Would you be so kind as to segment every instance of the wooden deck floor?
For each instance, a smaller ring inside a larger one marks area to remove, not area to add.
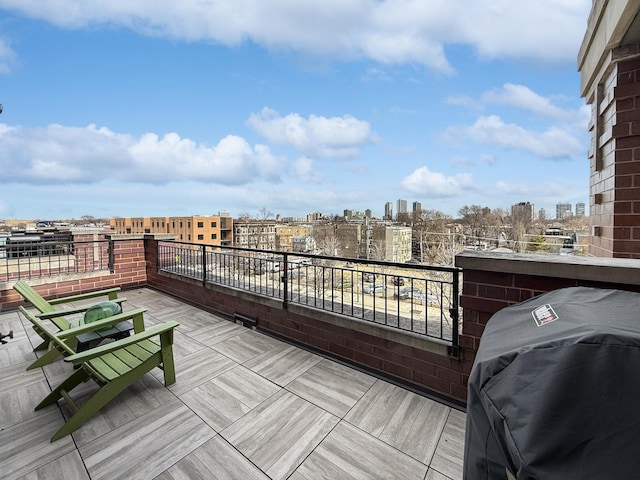
[[[150,325],[172,319],[180,323],[175,336],[174,354],[176,359],[177,382],[168,389],[163,386],[159,369],[143,378],[71,435],[51,444],[49,439],[60,426],[67,411],[63,402],[35,413],[34,406],[71,371],[71,366],[59,360],[44,368],[26,371],[26,366],[35,359],[32,343],[39,339],[30,328],[26,330],[17,311],[0,313],[0,331],[14,330],[15,338],[0,347],[0,476],[4,479],[149,479],[168,480],[195,479],[282,479],[301,480],[324,479],[409,479],[428,480],[461,479],[465,414],[382,380],[243,327],[150,289],[138,289],[125,292],[127,308],[146,307],[145,324]],[[77,388],[79,398],[90,393],[93,384]]]

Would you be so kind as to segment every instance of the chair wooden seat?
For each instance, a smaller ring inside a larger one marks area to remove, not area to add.
[[[36,411],[63,398],[74,413],[52,437],[51,442],[73,432],[111,400],[149,371],[156,367],[163,369],[165,387],[175,383],[175,371],[173,355],[173,329],[179,325],[175,320],[140,331],[136,327],[136,333],[132,336],[76,354],[67,344],[65,340],[88,326],[83,326],[56,334],[48,330],[42,321],[21,306],[21,311],[48,339],[51,344],[65,357],[65,361],[80,367],[48,395],[36,407]],[[102,387],[81,406],[77,405],[70,394],[73,388],[90,379]],[[92,325],[103,327],[116,317],[123,317],[130,313],[124,313],[119,315],[96,321]],[[138,309],[137,314],[142,318],[143,309]],[[159,337],[159,342],[151,339]]]

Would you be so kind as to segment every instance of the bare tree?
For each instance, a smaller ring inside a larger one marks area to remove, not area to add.
[[[324,235],[320,240],[318,244],[319,249],[324,255],[331,256],[339,256],[340,244],[338,238],[334,235]]]
[[[265,220],[272,219],[274,215],[265,207],[259,210],[258,219],[263,220]]]
[[[252,215],[247,211],[242,211],[244,212],[240,212],[238,216],[238,220],[242,222],[246,222],[252,219]]]
[[[374,240],[371,245],[371,256],[372,260],[382,261],[385,260],[386,254],[385,242],[382,240]]]

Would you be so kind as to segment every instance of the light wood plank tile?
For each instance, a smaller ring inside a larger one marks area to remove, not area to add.
[[[87,480],[90,478],[84,466],[84,464],[77,449],[37,469],[22,477],[18,480],[50,480],[54,479],[75,480]]]
[[[14,332],[14,339],[11,340],[7,339],[8,343],[4,345],[0,345],[0,368],[24,363],[26,362],[30,363],[36,360],[36,355],[33,351],[33,347],[31,343],[24,333],[19,336]],[[2,330],[3,333],[7,333],[7,330]]]
[[[302,464],[290,479],[294,480],[298,478],[310,480],[338,479],[353,480],[382,478],[411,480],[423,480],[427,471],[427,466],[357,428],[343,421],[338,424]]]
[[[301,349],[283,344],[282,346],[278,346],[244,363],[244,366],[267,378],[273,382],[281,386],[285,386],[313,366],[321,361],[321,357]]]
[[[216,436],[194,451],[168,470],[169,480],[270,480],[265,474],[239,452],[231,446],[221,436]]]
[[[226,322],[234,324],[226,319],[214,314],[192,307],[190,311],[185,311],[185,314],[177,318],[176,321],[180,322],[180,330],[186,333],[190,333],[206,327]]]
[[[371,376],[327,359],[323,359],[316,365],[310,368],[296,379],[287,385],[287,389],[337,416],[342,417],[347,413],[375,382],[375,378]]]
[[[427,473],[425,480],[462,480],[462,477],[460,477],[452,478],[445,475],[432,468],[430,468]]]
[[[146,374],[105,406],[95,415],[84,424],[80,429],[73,433],[73,437],[78,445],[84,445],[107,433],[112,431],[136,419],[145,415],[150,411],[166,403],[177,400],[175,395],[153,376]],[[94,382],[89,382],[74,389],[72,397],[81,405],[92,396],[99,387]],[[71,413],[65,403],[59,402],[66,417],[70,417]]]
[[[183,404],[176,399],[161,406],[123,426],[108,433],[79,448],[92,480],[107,479],[153,478],[166,470],[214,436],[215,432]],[[114,468],[114,459],[117,459],[117,468]]]
[[[273,479],[278,480],[287,478],[311,452],[337,423],[338,418],[312,404],[289,392],[281,391],[264,402],[220,433],[222,436],[245,456]]]
[[[57,409],[54,405],[35,412],[35,406],[51,391],[41,369],[25,370],[30,362],[3,367],[0,379],[0,429],[6,428],[42,414],[48,410]]]
[[[430,467],[454,479],[461,479],[463,475],[463,466],[466,414],[452,408],[445,425],[443,433],[439,441],[433,458],[431,462]]]
[[[70,436],[61,439],[54,443],[50,443],[50,438],[63,425],[64,421],[61,412],[56,408],[48,410],[42,414],[0,431],[0,465],[2,477],[7,479],[19,477],[39,468],[68,453],[73,451],[75,447]]]
[[[244,329],[247,331],[229,339],[215,344],[212,348],[239,363],[244,363],[274,348],[284,346],[283,342],[255,331]]]
[[[189,335],[195,340],[208,346],[213,346],[219,343],[246,332],[246,328],[233,322],[225,320],[212,323],[189,332]]]
[[[265,400],[279,391],[280,387],[244,367],[238,366],[191,390],[180,397],[191,409],[217,431],[222,430]]]
[[[179,358],[175,358],[176,379],[176,383],[168,387],[175,395],[180,396],[198,386],[236,366],[237,363],[219,353],[207,348],[200,350],[193,354]],[[163,372],[156,369],[153,374],[158,380],[163,381]]]
[[[450,408],[429,399],[382,381],[378,380],[375,384],[347,415],[345,419],[367,432],[410,455],[425,464],[429,465],[444,427]]]

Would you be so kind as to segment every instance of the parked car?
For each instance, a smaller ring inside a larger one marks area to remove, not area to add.
[[[351,281],[347,280],[343,281],[339,281],[334,284],[334,288],[341,289],[347,289],[352,288],[353,285]]]
[[[363,281],[366,282],[371,283],[375,282],[376,276],[374,273],[363,273]]]
[[[399,290],[398,292],[394,293],[394,299],[398,299],[403,300],[411,299],[415,301],[424,301],[424,295],[421,289],[414,287],[406,287]]]
[[[405,283],[404,278],[398,276],[394,276],[393,275],[392,280],[393,285],[398,286],[403,286]]]
[[[365,285],[363,288],[363,292],[367,294],[385,293],[387,288],[386,285],[382,284],[377,284],[375,285]]]

